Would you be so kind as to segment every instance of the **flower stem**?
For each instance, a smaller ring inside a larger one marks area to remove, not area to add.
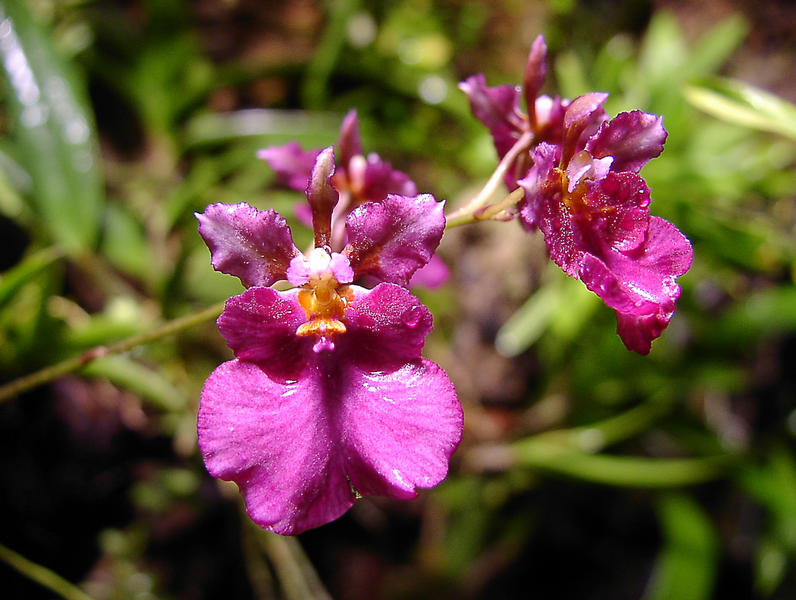
[[[524,197],[524,190],[521,188],[517,188],[501,200],[491,205],[489,205],[472,214],[466,215],[459,217],[446,219],[446,230],[460,226],[486,220],[507,220],[500,218],[501,213],[514,206]]]
[[[530,132],[525,132],[517,141],[500,161],[496,169],[490,177],[480,192],[469,202],[464,206],[456,210],[447,217],[449,220],[455,220],[461,217],[472,215],[486,204],[493,195],[501,183],[506,173],[516,159],[519,154],[529,148],[533,139],[533,134]]]
[[[278,577],[286,600],[302,600],[306,599],[321,600],[331,600],[331,597],[321,581],[311,562],[304,552],[297,538],[285,536],[257,529],[257,537],[258,541],[268,557]]]
[[[92,600],[92,598],[78,587],[47,568],[31,561],[0,543],[0,559],[23,575],[54,592],[67,600]]]
[[[224,301],[215,305],[192,314],[181,317],[165,323],[151,331],[135,335],[108,346],[98,346],[90,349],[77,356],[44,368],[0,386],[0,403],[10,399],[21,393],[47,383],[66,374],[80,370],[98,358],[126,352],[137,346],[149,343],[215,318],[220,314],[224,307]]]

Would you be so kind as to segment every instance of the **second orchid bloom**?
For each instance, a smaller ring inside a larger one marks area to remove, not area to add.
[[[649,213],[650,191],[638,173],[643,166],[662,152],[666,135],[660,117],[639,111],[621,113],[611,120],[602,107],[608,94],[590,92],[571,101],[539,95],[545,76],[546,46],[541,35],[534,43],[529,54],[522,90],[511,86],[487,87],[483,75],[472,76],[460,85],[469,98],[474,115],[490,130],[500,159],[509,161],[504,179],[509,189],[523,188],[524,196],[519,205],[519,218],[528,231],[541,230],[551,258],[570,276],[578,278],[616,312],[618,334],[629,349],[647,355],[654,339],[660,336],[672,317],[681,290],[675,280],[691,267],[693,252],[690,241],[672,224]],[[525,100],[527,114],[520,109],[520,96]]]

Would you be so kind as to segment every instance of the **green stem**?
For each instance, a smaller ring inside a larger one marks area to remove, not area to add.
[[[480,192],[469,202],[464,206],[451,213],[447,218],[454,221],[462,217],[473,215],[487,203],[500,185],[507,171],[513,164],[518,155],[529,148],[533,139],[533,134],[529,132],[525,132],[517,141],[501,160],[496,169],[490,177]]]
[[[93,599],[78,587],[47,568],[31,561],[1,544],[0,545],[0,559],[20,573],[44,587],[49,589],[67,600],[91,600]]]
[[[502,212],[514,206],[524,197],[524,190],[521,188],[517,188],[498,202],[480,209],[473,214],[464,215],[459,217],[451,218],[446,219],[445,230],[460,226],[486,220],[506,220],[499,218]]]
[[[138,346],[152,342],[215,318],[220,314],[224,307],[223,302],[189,315],[168,322],[148,332],[135,335],[108,346],[97,346],[75,357],[68,359],[12,381],[0,387],[0,403],[10,399],[21,393],[47,383],[61,376],[80,370],[98,358],[126,352]]]
[[[269,559],[277,575],[286,599],[291,600],[332,600],[321,581],[309,559],[304,552],[297,538],[285,536],[257,529],[258,540]]]

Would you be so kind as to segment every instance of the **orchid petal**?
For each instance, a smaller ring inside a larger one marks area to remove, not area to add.
[[[346,230],[349,243],[344,252],[348,257],[356,275],[372,275],[381,281],[406,285],[413,274],[430,260],[441,239],[445,227],[444,202],[437,202],[429,193],[413,197],[389,195],[380,203],[367,203],[356,208],[349,215],[346,222]]]
[[[260,211],[245,202],[231,205],[221,204],[208,205],[204,213],[195,215],[199,222],[199,232],[211,251],[212,265],[215,270],[238,277],[246,287],[271,285],[284,277],[291,259],[299,253],[293,242],[292,235],[285,219],[273,210]]]
[[[304,191],[311,175],[313,166],[320,151],[319,149],[303,151],[297,142],[292,141],[282,146],[274,146],[263,148],[256,153],[258,157],[266,162],[276,173],[278,178],[282,184],[298,191]]]
[[[296,300],[297,290],[278,292],[270,288],[256,287],[229,299],[217,323],[220,332],[237,358],[259,364],[272,377],[285,379],[296,378],[305,366],[307,350],[311,344],[309,338],[296,336],[296,329],[306,321],[306,315]]]
[[[594,157],[614,156],[612,171],[630,171],[636,173],[650,160],[660,155],[663,150],[665,141],[668,135],[662,124],[662,117],[636,110],[621,113],[609,121],[603,123],[597,133],[587,142],[586,148]]]
[[[415,183],[404,173],[393,168],[389,162],[383,161],[376,153],[370,153],[367,158],[364,176],[364,185],[362,193],[362,200],[378,202],[384,199],[387,195],[392,194],[406,196],[417,196],[417,189]]]
[[[433,254],[428,263],[415,272],[409,282],[409,287],[420,286],[429,289],[435,289],[447,282],[450,277],[450,269],[444,261],[440,258],[438,254]]]
[[[573,155],[584,147],[588,138],[597,131],[600,125],[607,117],[602,105],[608,97],[608,93],[592,92],[578,97],[569,104],[564,115],[564,136],[562,154],[562,167],[566,167]]]
[[[339,162],[342,165],[347,165],[353,157],[363,154],[361,143],[356,110],[350,110],[347,114],[342,123],[337,146]]]
[[[453,385],[440,367],[429,360],[417,360],[388,373],[364,372],[352,367],[347,372],[347,387],[349,391],[341,410],[340,427],[345,444],[346,470],[353,486],[359,493],[405,499],[417,496],[416,488],[429,488],[440,482],[447,474],[449,459],[461,439],[463,414]]]
[[[245,498],[248,515],[261,527],[285,535],[293,535],[336,519],[353,505],[355,498],[345,474],[342,458],[334,445],[338,435],[327,397],[320,392],[319,374],[299,380],[281,383],[271,379],[260,366],[250,362],[234,360],[222,364],[210,375],[202,391],[197,423],[199,444],[208,472],[215,477],[236,482]]]
[[[528,127],[523,125],[519,110],[520,91],[518,87],[506,85],[487,87],[485,77],[481,74],[477,74],[468,78],[459,84],[459,88],[469,97],[472,114],[488,128],[493,138],[499,157],[503,157],[519,138],[523,129]]]
[[[596,239],[594,247],[585,249],[600,252],[596,244],[605,244],[618,251],[627,252],[638,247],[646,241],[649,224],[650,191],[645,182],[640,176],[630,172],[610,173],[590,186],[586,196],[586,203],[591,214],[589,233]]]
[[[368,291],[359,287],[355,299],[344,312],[348,329],[345,335],[340,338],[341,352],[346,353],[349,359],[363,369],[372,370],[385,370],[394,369],[407,362],[420,358],[425,338],[432,329],[433,318],[429,310],[414,296],[404,288],[393,284],[383,283]]]
[[[690,242],[674,225],[658,217],[650,217],[646,243],[633,253],[609,252],[599,258],[592,255],[585,255],[579,276],[589,288],[602,298],[606,304],[617,311],[618,331],[628,348],[642,354],[648,353],[651,341],[660,335],[672,316],[681,289],[675,280],[690,268],[693,252]]]
[[[537,124],[536,107],[536,99],[543,85],[546,75],[546,57],[547,47],[543,36],[539,35],[532,45],[526,65],[523,84],[523,92],[529,116],[533,129],[536,129]]]
[[[517,182],[525,191],[524,197],[520,204],[520,220],[526,229],[533,231],[539,226],[539,221],[543,212],[544,193],[542,187],[553,169],[560,159],[560,146],[543,142],[530,151],[533,164],[525,178]]]

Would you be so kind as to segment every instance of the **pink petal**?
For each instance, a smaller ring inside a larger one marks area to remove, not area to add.
[[[584,248],[600,254],[601,250],[597,249],[599,245],[604,244],[616,250],[627,252],[639,247],[646,240],[649,224],[650,191],[645,182],[640,176],[629,172],[609,172],[605,178],[594,183],[587,192],[586,199],[591,215],[588,225],[589,236],[595,239],[591,248]]]
[[[219,204],[209,205],[203,214],[195,213],[199,223],[199,232],[211,250],[213,269],[238,277],[246,287],[271,285],[284,277],[291,259],[299,253],[293,242],[292,235],[285,219],[273,210],[260,211],[245,202],[233,205]]]
[[[529,126],[520,116],[519,103],[520,91],[516,86],[504,85],[493,87],[488,87],[483,74],[477,74],[468,78],[459,84],[459,88],[469,97],[472,114],[487,127],[492,135],[499,157],[503,157],[520,137],[522,131]]]
[[[414,273],[409,283],[410,287],[418,286],[430,289],[435,289],[447,282],[450,276],[450,269],[440,257],[438,254],[434,254],[427,264]]]
[[[379,495],[397,498],[410,498],[416,495],[416,488],[429,488],[440,482],[447,475],[449,459],[462,437],[463,413],[452,384],[441,368],[429,360],[417,360],[389,373],[366,373],[353,368],[347,371],[348,394],[340,415],[340,428],[345,444],[346,470],[354,488],[363,495]]]
[[[342,123],[337,146],[339,161],[340,165],[347,165],[354,156],[361,155],[363,152],[361,144],[356,110],[350,110],[347,114]]]
[[[339,435],[324,394],[319,393],[319,378],[317,374],[295,382],[277,383],[254,363],[233,360],[222,364],[210,375],[202,391],[197,425],[199,445],[208,471],[213,476],[237,483],[245,499],[248,514],[261,527],[280,534],[293,535],[336,519],[352,506],[354,500],[335,441]]]
[[[275,171],[282,184],[299,191],[304,191],[311,174],[313,166],[320,150],[303,151],[297,142],[292,141],[282,146],[273,146],[262,149],[257,152],[257,157],[268,163],[271,168]]]
[[[405,173],[392,168],[391,164],[382,160],[377,154],[371,153],[367,158],[364,179],[364,186],[361,200],[366,201],[382,201],[387,195],[392,194],[406,196],[417,196],[417,189],[415,184]]]
[[[592,92],[578,97],[571,102],[567,108],[564,117],[564,137],[562,153],[562,167],[566,168],[574,154],[583,149],[587,141],[598,129],[600,125],[607,117],[602,105],[608,97],[608,93]]]
[[[545,201],[542,187],[553,169],[558,163],[560,159],[560,146],[542,142],[529,152],[533,162],[533,164],[525,177],[517,182],[525,191],[524,197],[519,206],[520,210],[520,220],[527,230],[534,231],[539,225],[539,221],[542,217]]]
[[[665,141],[668,135],[662,125],[662,117],[636,110],[618,114],[615,118],[603,123],[599,130],[587,143],[586,148],[594,157],[614,156],[614,161],[612,167],[612,171],[628,171],[637,172],[650,160],[660,155],[663,150]]]
[[[349,243],[345,251],[357,276],[371,275],[382,281],[406,285],[413,274],[430,260],[440,241],[445,227],[444,202],[437,202],[429,193],[413,197],[389,195],[380,203],[365,203],[350,213],[346,221],[346,230]]]
[[[306,321],[306,315],[296,300],[297,290],[278,292],[270,288],[256,287],[228,300],[224,311],[218,319],[218,329],[237,358],[259,364],[272,378],[283,379],[297,378],[305,366],[307,353],[312,341],[305,337],[296,336],[296,329]]]
[[[586,254],[579,275],[583,282],[609,306],[617,311],[618,331],[628,348],[642,354],[649,352],[651,341],[660,335],[672,316],[681,289],[675,279],[685,273],[691,265],[693,252],[690,242],[674,225],[658,217],[651,217],[646,242],[643,246],[630,253],[611,251],[600,257]]]
[[[355,299],[346,309],[345,320],[348,330],[339,339],[341,353],[345,354],[361,368],[369,370],[385,370],[394,369],[407,362],[420,358],[425,338],[432,329],[433,318],[429,310],[414,296],[404,288],[393,284],[381,283],[371,291],[364,290],[358,293]]]
[[[546,57],[547,47],[543,36],[539,35],[532,45],[526,65],[523,84],[523,92],[527,108],[534,128],[536,127],[537,116],[535,112],[536,108],[536,99],[543,85],[546,75]]]

